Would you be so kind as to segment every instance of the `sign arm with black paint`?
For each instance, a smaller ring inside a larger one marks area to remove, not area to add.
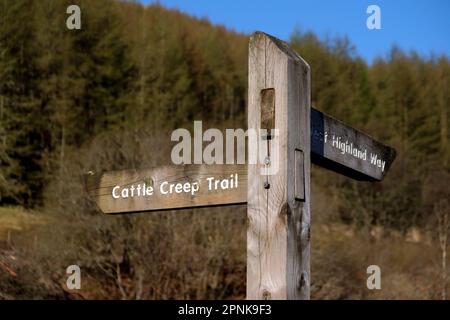
[[[311,159],[312,163],[344,175],[355,180],[368,181],[382,181],[395,158],[396,154],[395,149],[383,144],[366,134],[345,124],[342,122],[311,107]]]

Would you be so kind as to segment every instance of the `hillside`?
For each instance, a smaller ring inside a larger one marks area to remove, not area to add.
[[[248,35],[238,33],[157,5],[144,5],[108,0],[76,1],[82,7],[83,27],[79,32],[64,29],[68,1],[4,0],[0,17],[0,217],[1,263],[10,267],[17,263],[16,278],[0,266],[0,298],[160,298],[243,298],[245,294],[245,207],[220,208],[112,217],[101,215],[84,192],[83,173],[90,171],[140,168],[170,163],[170,131],[180,127],[190,128],[194,120],[204,120],[205,127],[246,128]],[[289,43],[312,67],[312,105],[397,148],[397,158],[383,183],[356,182],[318,168],[313,169],[312,298],[437,298],[441,289],[441,253],[438,242],[439,219],[450,210],[449,118],[450,94],[450,62],[447,56],[422,57],[393,47],[389,55],[370,66],[358,56],[347,38],[338,38],[325,41],[309,32],[294,29]],[[371,297],[365,288],[366,266],[374,261],[380,263],[386,271],[386,290]],[[68,294],[64,289],[66,267],[75,262],[83,267],[87,283],[80,296]],[[419,240],[410,241],[412,233],[420,234]]]

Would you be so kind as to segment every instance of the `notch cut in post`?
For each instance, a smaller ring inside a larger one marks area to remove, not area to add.
[[[294,159],[295,183],[294,188],[295,200],[301,201],[305,201],[305,186],[304,163],[304,156],[303,151],[296,149],[295,152]]]
[[[269,88],[261,90],[261,129],[266,131],[263,131],[263,139],[267,140],[271,140],[272,138],[271,134],[271,130],[275,128],[275,88]]]

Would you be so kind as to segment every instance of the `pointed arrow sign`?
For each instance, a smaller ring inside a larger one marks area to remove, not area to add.
[[[318,165],[357,180],[374,181],[381,181],[386,174],[397,154],[394,149],[379,142],[368,135],[351,127],[336,119],[323,113],[311,107],[311,159],[314,164]]]

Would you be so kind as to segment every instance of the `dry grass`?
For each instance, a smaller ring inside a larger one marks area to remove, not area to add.
[[[422,240],[412,243],[409,238],[385,232],[382,237],[375,231],[365,232],[355,229],[352,225],[336,224],[320,224],[314,226],[314,234],[312,240],[312,299],[439,299],[440,281],[439,248],[431,241]],[[369,290],[366,285],[367,277],[366,269],[370,265],[378,265],[381,269],[381,290]]]
[[[124,217],[92,216],[85,219],[93,228],[82,229],[80,234],[75,233],[72,238],[64,237],[68,230],[77,230],[79,219],[69,219],[65,225],[61,217],[44,219],[41,213],[28,211],[15,207],[0,207],[0,236],[4,236],[13,230],[14,235],[10,251],[4,253],[2,261],[18,273],[16,278],[0,271],[0,293],[7,298],[37,298],[104,299],[119,298],[134,299],[138,296],[143,299],[245,299],[246,242],[245,237],[245,207],[239,207],[205,209],[183,212],[143,214]],[[359,229],[354,226],[341,223],[324,223],[317,220],[312,229],[311,267],[312,277],[311,298],[316,299],[440,299],[440,253],[436,242],[418,228],[404,236],[382,227],[374,227],[370,230]],[[74,262],[81,265],[83,272],[83,289],[75,295],[64,290],[65,277],[64,268]],[[366,288],[367,267],[372,264],[380,265],[382,290],[370,290]],[[111,278],[107,272],[110,265],[122,268],[122,274],[113,273]],[[115,236],[110,240],[101,238],[108,229]],[[117,284],[118,278],[122,283],[122,289]],[[136,291],[137,286],[141,288],[140,295]],[[52,219],[53,223],[45,223],[47,219]],[[12,254],[16,257],[14,261],[9,258]],[[90,243],[96,246],[85,247]]]
[[[34,226],[38,225],[42,225],[46,223],[47,218],[34,211],[29,211],[21,207],[17,206],[8,206],[4,207],[0,207],[0,241],[7,241],[14,233],[23,232],[29,230]]]

